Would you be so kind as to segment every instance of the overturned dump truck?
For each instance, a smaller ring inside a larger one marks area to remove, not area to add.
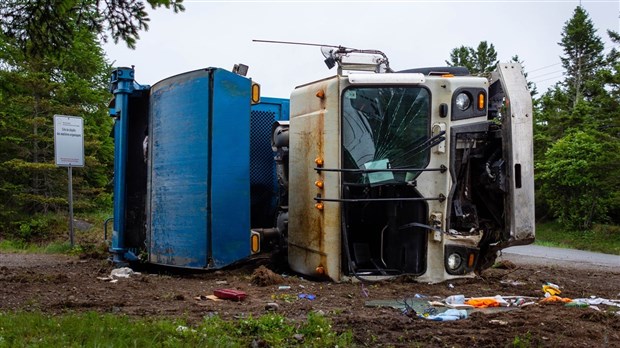
[[[133,68],[118,68],[112,73],[111,92],[116,96],[109,112],[115,119],[115,166],[114,213],[111,252],[115,263],[138,261],[185,268],[218,269],[273,249],[285,254],[290,269],[303,275],[339,281],[355,277],[363,281],[407,274],[421,281],[437,282],[470,275],[493,264],[498,251],[509,246],[530,243],[535,239],[532,134],[532,102],[520,64],[511,63],[499,64],[490,78],[471,76],[465,68],[447,67],[392,71],[385,55],[378,51],[359,51],[340,47],[324,51],[328,66],[338,65],[337,75],[295,88],[289,100],[259,97],[260,86],[243,76],[222,69],[208,68],[173,76],[150,87],[136,84]]]

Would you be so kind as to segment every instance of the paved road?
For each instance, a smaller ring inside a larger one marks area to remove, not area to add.
[[[620,271],[620,256],[570,249],[557,248],[531,245],[521,246],[511,247],[503,250],[500,259],[507,259],[516,262],[524,262],[543,265],[560,265],[564,266],[568,265],[580,268],[606,269],[611,270]]]

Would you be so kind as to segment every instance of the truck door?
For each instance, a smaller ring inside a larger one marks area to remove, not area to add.
[[[527,244],[532,242],[535,236],[534,193],[533,148],[533,120],[532,99],[520,64],[510,63],[501,63],[492,78],[491,85],[489,89],[489,103],[495,105],[499,111],[502,125],[503,158],[506,162],[507,193],[505,197],[505,228],[502,238],[504,247],[514,245]]]

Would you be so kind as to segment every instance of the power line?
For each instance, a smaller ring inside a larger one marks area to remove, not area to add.
[[[532,76],[527,78],[534,79],[545,76],[553,74],[560,72],[564,72],[564,69],[560,69],[562,70],[557,70],[547,73],[539,75]]]
[[[532,70],[528,71],[528,73],[537,72],[535,71],[543,70],[547,68],[562,64],[561,62],[559,63],[557,63],[546,66]]]
[[[532,79],[532,82],[536,83],[536,84],[550,80],[559,79],[563,77],[565,75],[563,74],[561,75],[560,75],[552,77],[547,78],[542,80],[534,81]]]

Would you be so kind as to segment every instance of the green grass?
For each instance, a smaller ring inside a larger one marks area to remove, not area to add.
[[[192,326],[181,320],[159,319],[134,319],[120,315],[89,313],[52,316],[40,313],[17,312],[19,313],[0,313],[0,347],[32,346],[39,347],[199,347],[249,347],[254,340],[261,346],[285,347],[302,345],[308,347],[347,347],[352,345],[352,336],[351,332],[337,333],[332,330],[329,320],[311,313],[303,323],[294,323],[277,314],[268,314],[255,319],[250,318],[233,321],[225,321],[216,316],[207,318],[197,325]]]
[[[68,228],[68,217],[62,214],[55,214],[51,213],[33,220],[39,221],[37,225],[44,225],[53,229],[51,231],[41,232],[35,235],[24,236],[17,230],[13,233],[5,234],[4,239],[0,239],[0,252],[11,253],[36,253],[59,254],[79,254],[84,252],[91,253],[96,252],[100,253],[108,248],[104,246],[104,221],[112,214],[109,212],[92,212],[75,216],[75,219],[90,223],[93,226],[85,230],[79,230],[74,224],[74,247],[70,247]],[[18,230],[33,230],[33,228],[24,228],[21,226]],[[111,231],[108,231],[108,241],[111,237]],[[111,223],[109,227],[111,230]]]
[[[28,243],[23,241],[15,240],[0,240],[0,252],[15,253],[32,253],[55,254],[70,254],[76,250],[76,248],[71,248],[70,243],[68,242],[53,242],[46,244],[42,244]]]
[[[70,248],[68,241],[68,236],[66,232],[58,231],[37,241],[24,242],[25,239],[16,238],[0,240],[0,252],[25,253],[54,253],[77,254],[83,252],[105,254],[107,247],[103,241],[103,221],[110,216],[110,212],[95,212],[75,217],[89,222],[94,226],[86,231],[75,230],[75,237],[76,247]],[[552,221],[536,224],[536,245],[586,250],[611,254],[620,255],[620,226],[614,225],[596,225],[589,231],[569,231],[556,222]],[[40,220],[57,221],[59,217],[52,217],[40,218]],[[109,230],[108,242],[112,234]],[[62,228],[66,228],[65,221]]]
[[[564,229],[558,222],[546,222],[536,224],[536,245],[548,246],[592,251],[610,254],[620,255],[620,226],[606,225],[596,225],[589,231],[572,231]]]

